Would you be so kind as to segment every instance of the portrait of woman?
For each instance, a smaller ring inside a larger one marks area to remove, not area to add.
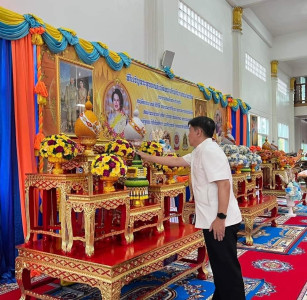
[[[218,109],[217,109],[214,115],[214,119],[216,127],[216,135],[219,135],[220,136],[223,130],[222,126],[223,122],[222,117],[222,112]]]
[[[180,136],[178,132],[175,132],[174,137],[174,150],[179,150],[180,148]]]
[[[117,85],[113,83],[107,88],[104,101],[106,118],[109,126],[109,130],[114,134],[118,134],[118,135],[123,133],[124,129],[128,122],[131,115],[131,106],[129,97],[127,92],[121,84],[117,82]]]
[[[78,103],[81,104],[85,104],[87,95],[87,89],[85,87],[83,79],[79,80],[78,97]]]

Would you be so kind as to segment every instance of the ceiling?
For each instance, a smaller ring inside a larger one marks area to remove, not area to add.
[[[250,8],[255,14],[272,35],[274,37],[285,34],[292,33],[300,31],[307,30],[307,0],[239,0],[235,2],[237,2],[238,6],[245,8]]]
[[[271,34],[273,39],[279,36],[298,32],[307,31],[307,0],[227,0],[228,3],[233,6],[239,6],[245,9],[250,9]],[[290,68],[294,70],[298,67],[303,65],[307,65],[307,51],[306,53],[306,57],[302,57],[292,60],[284,61]],[[294,73],[292,76],[296,76]]]

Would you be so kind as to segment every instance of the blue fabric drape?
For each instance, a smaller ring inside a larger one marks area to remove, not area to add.
[[[11,42],[6,40],[0,39],[0,91],[1,99],[0,122],[0,172],[1,176],[0,195],[0,277],[4,275],[8,279],[14,274],[15,256],[16,254],[15,245],[23,242],[23,238],[21,220],[20,204],[18,180],[18,171],[16,145],[15,132],[14,104],[13,97],[12,65],[11,48]]]
[[[9,40],[17,40],[22,38],[28,34],[29,32],[29,26],[28,22],[25,21],[17,25],[8,25],[1,22],[0,23],[0,38],[1,38]]]

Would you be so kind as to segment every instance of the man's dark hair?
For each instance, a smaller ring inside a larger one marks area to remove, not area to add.
[[[188,125],[192,126],[194,128],[198,127],[198,128],[202,129],[203,132],[206,137],[211,138],[212,138],[213,134],[215,130],[215,123],[211,118],[203,116],[199,116],[192,119],[188,122]]]
[[[113,103],[114,99],[114,95],[117,94],[119,98],[120,104],[120,110],[124,109],[123,108],[124,102],[123,96],[121,92],[117,87],[112,94],[111,97]]]

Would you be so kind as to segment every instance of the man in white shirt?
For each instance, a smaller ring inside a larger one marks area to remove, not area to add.
[[[181,157],[160,157],[138,152],[143,159],[165,165],[172,166],[191,166],[192,185],[195,202],[196,223],[195,227],[203,229],[208,254],[213,273],[215,286],[215,291],[212,299],[238,300],[245,299],[244,286],[240,265],[237,256],[237,233],[239,229],[239,225],[242,219],[238,204],[232,189],[232,177],[228,161],[226,156],[216,142],[212,141],[212,137],[215,129],[215,124],[213,120],[207,117],[201,116],[189,120],[189,144],[195,148],[191,153]]]

